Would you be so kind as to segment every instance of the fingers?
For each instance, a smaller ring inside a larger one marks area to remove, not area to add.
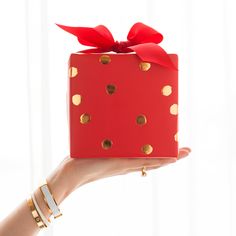
[[[174,161],[172,162],[167,162],[164,164],[157,166],[158,165],[154,166],[145,166],[146,171],[158,169],[159,168],[170,164],[174,162],[176,161]],[[127,173],[138,172],[142,172],[142,170],[143,166],[141,167],[127,170],[126,173],[127,175]]]
[[[71,171],[71,165],[77,174],[77,169],[81,169],[81,166],[84,166],[83,171],[87,171],[91,173],[92,176],[95,173],[100,176],[110,176],[127,173],[135,171],[140,171],[145,166],[147,170],[157,169],[158,168],[175,162],[187,156],[191,151],[191,149],[187,147],[184,147],[179,149],[178,157],[164,157],[154,158],[150,157],[142,158],[115,158],[117,157],[111,158],[70,158],[70,156],[65,157],[61,162],[61,165],[65,164],[69,165]]]
[[[180,148],[179,151],[178,158],[164,158],[142,159],[144,158],[136,159],[138,158],[132,159],[128,159],[126,163],[126,173],[143,170],[142,169],[144,165],[145,166],[147,170],[157,169],[158,168],[175,162],[187,156],[188,156],[191,151],[191,149],[187,147],[182,147],[184,148]]]
[[[179,149],[178,160],[183,158],[187,156],[188,156],[191,151],[191,149],[187,147],[184,147]]]
[[[138,170],[142,168],[144,165],[147,168],[154,168],[161,167],[161,166],[169,164],[177,161],[177,158],[161,158],[145,159],[142,158],[138,159],[132,159],[127,161],[125,167],[128,172],[131,170]]]

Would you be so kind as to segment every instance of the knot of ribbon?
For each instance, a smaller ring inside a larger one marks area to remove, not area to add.
[[[74,27],[55,24],[64,30],[76,36],[79,42],[83,45],[93,47],[91,48],[79,51],[85,53],[101,53],[106,52],[113,51],[117,53],[124,53],[135,52],[138,57],[143,61],[152,62],[171,69],[178,70],[167,53],[163,48],[158,45],[163,39],[163,36],[159,32],[152,28],[140,22],[133,24],[127,36],[127,41],[115,41],[110,31],[103,25],[99,25],[93,28],[87,27]]]
[[[133,45],[131,41],[115,41],[114,45],[111,47],[111,51],[117,52],[118,53],[131,52],[132,50],[128,48],[128,47]]]

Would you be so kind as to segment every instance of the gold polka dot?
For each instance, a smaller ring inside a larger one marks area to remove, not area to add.
[[[177,132],[174,136],[175,141],[178,142],[178,134]]]
[[[115,92],[116,88],[114,85],[110,84],[108,86],[107,84],[106,91],[108,94],[113,94]]]
[[[143,71],[147,71],[151,68],[151,64],[147,62],[141,62],[139,65],[140,69]]]
[[[69,77],[71,78],[75,77],[78,73],[78,69],[75,67],[70,67],[69,70]]]
[[[80,118],[80,123],[84,124],[90,122],[91,118],[91,116],[89,114],[85,113],[81,115]]]
[[[143,145],[141,149],[143,153],[147,154],[148,156],[151,152],[152,154],[153,148],[150,144],[145,144],[147,145]]]
[[[136,120],[137,124],[142,125],[146,123],[147,121],[146,116],[144,115],[140,115],[138,116],[137,116]]]
[[[178,113],[178,104],[174,104],[170,106],[170,113],[173,115],[177,115]]]
[[[81,103],[81,95],[77,94],[76,94],[72,96],[72,103],[77,106]]]
[[[102,147],[105,149],[107,149],[111,148],[112,144],[112,141],[108,139],[106,139],[102,141]]]
[[[111,59],[109,55],[103,55],[99,58],[99,62],[103,64],[109,64],[111,61]]]
[[[172,87],[169,85],[167,85],[163,87],[162,90],[162,94],[165,96],[169,96],[172,92]]]

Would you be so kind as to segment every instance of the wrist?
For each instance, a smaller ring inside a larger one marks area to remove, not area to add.
[[[48,186],[57,204],[60,205],[64,200],[71,192],[71,189],[69,184],[68,183],[68,178],[67,180],[68,175],[66,173],[65,166],[63,165],[61,165],[57,167],[46,179]]]
[[[50,212],[48,207],[44,200],[43,196],[39,188],[38,188],[34,191],[34,195],[37,203],[44,216],[48,219],[50,219],[50,218],[52,214]]]
[[[50,188],[55,200],[56,201],[58,205],[69,195],[76,189],[86,183],[89,182],[86,173],[84,173],[83,169],[85,169],[83,163],[84,165],[83,160],[77,160],[68,156],[67,156],[51,174],[46,178],[49,188]]]
[[[55,219],[55,214],[52,213],[53,212],[55,213],[56,211],[56,217],[59,216],[58,211],[60,214],[60,210],[56,208],[58,207],[59,207],[60,203],[66,198],[61,195],[57,194],[54,193],[58,193],[53,187],[53,191],[51,187],[50,187],[49,191],[53,198],[56,203],[57,207],[56,206],[54,207],[52,206],[52,202],[49,204],[51,196],[50,198],[49,195],[45,196],[44,195],[42,191],[44,191],[45,194],[45,187],[44,190],[40,189],[41,186],[39,186],[34,192],[35,193],[31,196],[33,197],[34,194],[35,200],[35,206],[37,202],[38,207],[41,211],[44,217],[46,217],[50,224],[50,219],[52,215],[53,214]],[[48,181],[47,181],[47,186],[49,187]],[[50,182],[51,186],[53,186],[51,183],[53,182]]]

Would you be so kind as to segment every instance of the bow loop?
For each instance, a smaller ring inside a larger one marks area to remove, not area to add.
[[[76,36],[78,40],[82,45],[94,47],[89,49],[81,50],[80,52],[88,53],[92,53],[94,52],[98,53],[113,51],[117,53],[124,53],[135,52],[142,60],[147,61],[153,62],[162,66],[172,69],[177,70],[177,69],[164,49],[157,45],[163,40],[163,36],[159,32],[152,28],[142,23],[138,22],[133,25],[130,30],[127,36],[127,41],[120,41],[122,42],[115,41],[110,31],[103,25],[99,25],[93,28],[87,27],[73,27],[56,24],[61,28],[66,31]]]
[[[159,43],[163,40],[163,36],[159,32],[152,28],[142,23],[138,22],[133,25],[130,30],[127,37],[128,40],[131,41],[136,44],[149,43],[154,43],[158,44]]]
[[[64,30],[76,36],[79,42],[84,45],[89,46],[91,46],[101,48],[108,48],[114,45],[114,39],[111,33],[105,26],[101,25],[99,25],[93,28],[87,27],[75,27],[65,26],[57,24],[57,26],[58,26]]]

